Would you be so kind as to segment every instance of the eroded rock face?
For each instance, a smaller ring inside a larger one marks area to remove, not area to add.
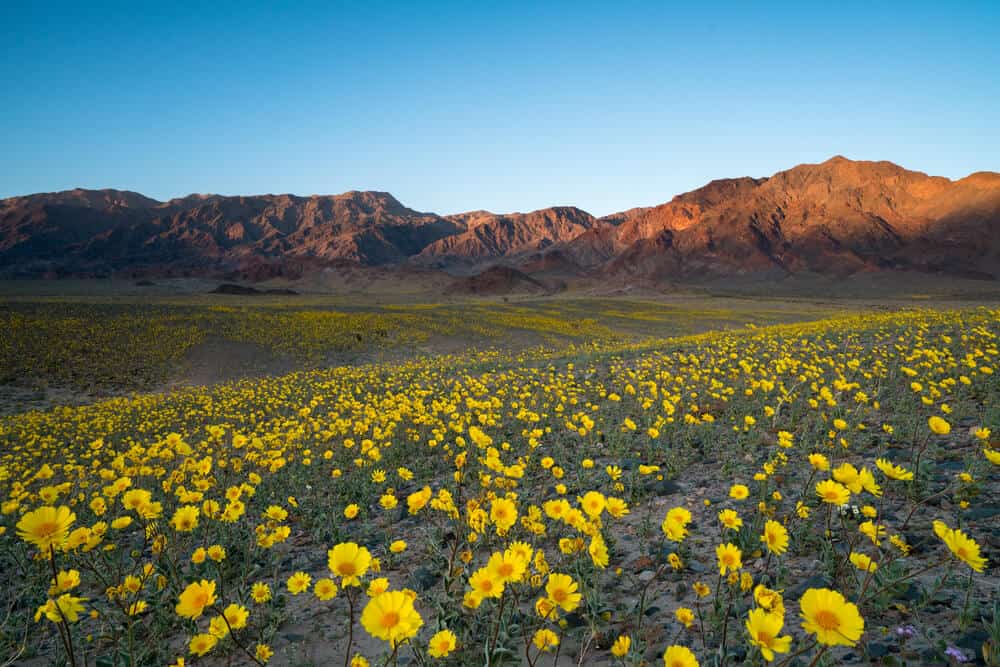
[[[978,277],[1000,277],[1000,173],[981,172],[957,181],[910,171],[888,162],[858,162],[838,156],[820,164],[798,166],[766,178],[721,179],[655,207],[633,209],[598,219],[575,207],[555,207],[527,213],[497,214],[481,211],[445,216],[414,211],[383,192],[349,192],[341,195],[302,197],[287,195],[238,196],[192,195],[162,203],[134,192],[75,190],[0,200],[0,273],[7,275],[75,275],[142,270],[151,274],[177,275],[264,266],[269,275],[343,262],[366,266],[425,266],[475,273],[501,262],[525,272],[563,273],[661,280],[700,276],[812,272],[831,275],[890,269],[911,269]]]
[[[286,256],[352,261],[371,266],[399,262],[441,238],[463,230],[458,224],[433,214],[421,213],[404,207],[389,194],[376,192],[351,192],[334,196],[299,197],[288,195],[266,195],[249,197],[193,196],[161,203],[143,198],[136,205],[119,195],[141,196],[131,193],[70,191],[80,196],[59,193],[14,198],[0,202],[0,266],[48,262],[69,273],[97,268],[116,270],[142,265],[159,266],[237,261],[248,256],[273,257]]]
[[[741,178],[716,181],[656,207],[635,209],[603,218],[598,226],[549,251],[583,270],[665,277],[708,274],[721,275],[777,270],[790,273],[808,271],[834,275],[893,268],[938,271],[969,276],[996,277],[1000,271],[1000,173],[978,173],[957,181],[906,170],[889,162],[857,162],[837,157],[821,164],[799,166],[766,179]]]

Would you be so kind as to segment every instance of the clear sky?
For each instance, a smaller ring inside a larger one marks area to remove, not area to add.
[[[192,192],[329,194],[354,189],[387,190],[413,209],[448,213],[480,208],[503,212],[572,203],[596,214],[659,203],[717,177],[758,176],[840,154],[855,159],[888,159],[914,169],[955,178],[980,170],[1000,171],[1000,2],[697,2],[351,2],[56,2],[0,2],[0,197],[76,187],[132,189],[163,200]]]

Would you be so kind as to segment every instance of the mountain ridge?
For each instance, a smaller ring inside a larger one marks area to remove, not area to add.
[[[355,190],[337,195],[243,195],[191,194],[162,202],[130,190],[69,190],[0,199],[0,275],[37,276],[227,272],[246,264],[269,263],[280,276],[282,263],[319,266],[347,262],[363,266],[436,268],[456,273],[476,272],[500,264],[525,272],[558,273],[620,279],[664,280],[774,272],[848,275],[855,272],[906,269],[987,278],[1000,278],[1000,172],[976,172],[956,180],[909,170],[888,161],[854,161],[837,155],[821,163],[802,164],[763,178],[745,177],[717,179],[656,206],[638,207],[600,217],[573,206],[555,206],[524,213],[494,213],[482,210],[446,215],[409,209],[388,192]]]

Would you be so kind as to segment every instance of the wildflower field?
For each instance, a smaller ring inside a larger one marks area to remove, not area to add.
[[[647,323],[670,318],[661,305],[611,301],[597,306],[567,301],[556,305],[430,308],[402,305],[373,311],[197,308],[160,304],[104,311],[111,326],[96,325],[71,303],[12,304],[1,346],[5,372],[59,375],[75,359],[71,380],[98,368],[112,382],[125,382],[135,366],[150,369],[150,384],[207,332],[245,338],[311,359],[300,371],[13,414],[0,419],[0,665],[666,665],[1000,664],[1000,310],[983,308],[815,314],[811,321],[743,326],[727,312],[702,313],[701,320],[729,328],[699,333],[650,329]],[[443,334],[472,340],[465,352],[402,356],[330,368],[329,338],[369,349],[420,344]],[[535,332],[529,347],[493,345],[514,330]],[[102,353],[64,349],[91,343]]]

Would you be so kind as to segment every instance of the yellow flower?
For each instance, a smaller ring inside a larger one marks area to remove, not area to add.
[[[583,497],[579,499],[581,506],[588,516],[593,519],[600,517],[606,505],[606,500],[604,495],[596,491],[589,491]]]
[[[675,612],[675,616],[679,622],[680,622],[687,628],[691,627],[695,619],[695,614],[690,608],[680,607]]]
[[[370,597],[374,597],[390,589],[390,583],[387,577],[380,577],[371,580],[365,593]]]
[[[352,503],[345,507],[343,513],[344,517],[350,520],[356,518],[358,514],[360,509],[358,505]]]
[[[809,455],[808,459],[810,464],[818,471],[824,471],[829,470],[830,466],[828,458],[822,454],[818,453],[814,453]]]
[[[374,637],[389,642],[393,648],[403,641],[414,637],[423,623],[421,617],[414,607],[411,597],[401,591],[389,591],[380,594],[369,601],[362,612],[361,619],[362,625],[368,633]]]
[[[36,546],[41,552],[48,552],[52,547],[61,548],[66,540],[69,529],[76,519],[76,515],[66,506],[61,506],[57,508],[50,506],[43,506],[33,511],[26,513],[16,525],[18,536],[23,540]]]
[[[474,572],[469,581],[475,595],[481,599],[489,597],[495,598],[499,598],[503,593],[505,586],[504,582],[498,578],[496,574],[488,568],[484,567]]]
[[[189,650],[191,654],[201,656],[211,651],[216,645],[218,641],[217,637],[211,634],[205,633],[200,633],[191,638],[189,645]]]
[[[533,643],[540,651],[547,651],[559,644],[559,638],[552,630],[545,628],[537,630],[533,637]]]
[[[789,541],[788,533],[783,525],[773,520],[768,520],[765,525],[764,533],[760,539],[767,547],[769,551],[779,556],[785,553],[787,549]]]
[[[607,497],[606,501],[606,510],[608,514],[617,519],[629,514],[629,510],[627,502],[619,498],[613,497]]]
[[[697,581],[691,586],[699,598],[704,598],[711,594],[711,590],[709,586],[701,582]]]
[[[512,527],[517,520],[518,514],[516,504],[511,500],[504,498],[499,498],[492,501],[490,508],[490,518],[496,527],[499,533],[504,533]]]
[[[288,579],[286,583],[288,591],[293,595],[297,595],[308,590],[311,584],[312,576],[304,572],[298,571],[291,575]]]
[[[830,480],[825,480],[816,484],[816,490],[817,494],[824,502],[838,506],[846,504],[849,500],[851,494],[849,489],[836,481]]]
[[[406,541],[402,540],[397,540],[390,543],[389,550],[393,553],[401,553],[406,550],[407,546]]]
[[[749,489],[745,485],[739,484],[735,484],[730,487],[729,496],[735,499],[739,500],[743,500],[749,496]]]
[[[783,624],[783,618],[779,615],[770,613],[758,608],[750,611],[746,624],[746,628],[749,635],[751,644],[759,648],[766,661],[773,661],[776,653],[785,653],[789,651],[792,639],[790,636],[779,637]]]
[[[849,556],[849,560],[858,570],[869,572],[873,572],[877,569],[877,565],[870,557],[865,554],[855,552],[851,552]]]
[[[732,572],[736,572],[742,567],[741,552],[737,546],[731,543],[717,546],[716,551],[720,571],[720,575],[725,575],[727,571]]]
[[[615,640],[611,648],[612,654],[617,657],[623,657],[627,655],[631,646],[631,638],[626,635],[620,635]]]
[[[699,664],[693,652],[686,647],[678,645],[671,645],[665,651],[663,657],[664,663],[664,667],[699,667]]]
[[[841,645],[848,646],[855,646],[864,632],[864,621],[855,605],[847,600],[839,592],[824,588],[822,589],[808,589],[799,601],[803,620],[802,626],[805,631],[816,635],[816,640],[821,644],[829,646]]]
[[[141,614],[148,610],[148,603],[142,600],[138,600],[127,607],[126,612],[129,616],[136,616]]]
[[[76,623],[79,619],[79,614],[84,611],[84,607],[81,603],[88,600],[86,598],[74,597],[68,593],[64,593],[55,600],[49,599],[46,604],[39,607],[36,612],[34,617],[36,622],[40,621],[42,614],[49,620],[54,623],[62,623],[63,619],[70,623]]]
[[[851,463],[844,463],[832,471],[832,474],[835,480],[845,486],[853,493],[860,493],[862,489],[862,485],[859,472]]]
[[[905,481],[913,479],[914,475],[912,472],[900,466],[895,465],[883,458],[878,458],[875,462],[877,467],[890,479]]]
[[[886,529],[884,526],[878,525],[869,520],[861,523],[858,527],[860,532],[868,537],[874,545],[878,546],[882,537],[886,534]]]
[[[607,547],[602,535],[598,533],[592,537],[588,547],[588,553],[590,554],[593,564],[599,568],[603,569],[609,564],[609,555]]]
[[[200,511],[198,507],[193,505],[187,505],[181,507],[176,510],[171,520],[171,524],[177,532],[189,532],[197,528]]]
[[[522,580],[527,566],[527,561],[521,556],[509,550],[502,553],[500,552],[492,554],[487,564],[487,568],[500,580],[505,583],[513,581],[517,582]]]
[[[341,586],[360,586],[360,579],[368,570],[372,563],[372,558],[368,549],[353,542],[347,542],[338,544],[328,551],[328,568],[332,574],[342,577]]]
[[[980,555],[980,547],[975,541],[964,534],[961,530],[951,529],[941,521],[937,520],[933,522],[934,531],[954,555],[977,572],[983,572],[988,560]]]
[[[249,611],[241,605],[234,603],[230,603],[223,611],[223,615],[228,624],[231,629],[236,630],[246,627],[249,615]]]
[[[431,657],[438,658],[442,658],[447,656],[457,647],[457,638],[453,632],[447,629],[443,629],[432,636],[429,642],[428,653]]]
[[[719,520],[726,529],[737,530],[743,525],[743,521],[739,516],[737,512],[731,509],[726,509],[719,512],[718,516]]]
[[[271,590],[268,584],[263,582],[257,582],[253,584],[251,591],[251,596],[254,601],[259,604],[265,603],[271,599]]]
[[[215,562],[219,562],[223,561],[226,557],[226,552],[225,548],[218,544],[210,546],[207,550],[207,556]]]
[[[661,525],[662,530],[668,539],[677,542],[682,542],[688,533],[687,526],[692,519],[692,515],[686,508],[680,507],[675,507],[668,511]]]
[[[188,585],[179,597],[179,601],[175,608],[175,612],[182,617],[193,619],[200,617],[206,607],[212,605],[216,600],[215,593],[216,581],[201,580]]]
[[[274,654],[274,652],[268,644],[257,644],[255,648],[255,656],[260,662],[267,663]]]
[[[989,448],[984,448],[983,452],[986,457],[992,464],[996,465],[1000,465],[1000,450],[996,450]]]
[[[776,614],[780,617],[784,618],[784,606],[782,597],[780,591],[770,589],[759,583],[754,589],[754,599],[759,606],[768,612]]]
[[[948,435],[951,430],[950,424],[945,420],[937,416],[931,416],[928,420],[928,426],[932,432],[938,435]]]
[[[554,573],[549,575],[546,587],[546,592],[549,599],[566,612],[572,612],[578,607],[582,596],[578,591],[578,586],[571,576],[564,574]]]
[[[320,578],[315,583],[313,587],[313,593],[320,601],[327,601],[336,596],[338,590],[334,581],[329,578]]]
[[[55,584],[50,591],[50,595],[57,593],[67,592],[79,586],[81,580],[79,571],[74,569],[67,571],[59,571],[57,575]]]

